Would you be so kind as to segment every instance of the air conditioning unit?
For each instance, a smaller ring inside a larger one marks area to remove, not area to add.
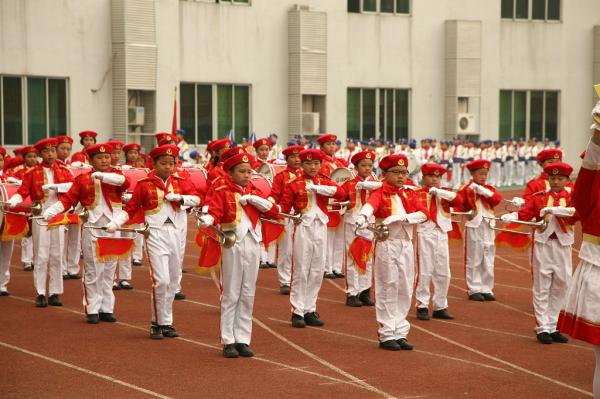
[[[315,134],[319,133],[320,125],[319,121],[320,119],[320,114],[317,112],[306,112],[302,114],[302,129],[303,133],[311,134]]]
[[[133,126],[140,126],[144,125],[144,117],[145,111],[144,107],[139,106],[137,107],[128,107],[128,125]]]
[[[476,131],[476,118],[475,114],[467,113],[459,113],[457,116],[457,126],[456,131],[458,134],[462,134],[475,133]]]

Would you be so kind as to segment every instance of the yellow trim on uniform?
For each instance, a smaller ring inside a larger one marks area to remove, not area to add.
[[[595,236],[590,234],[584,233],[583,236],[583,241],[596,245],[600,245],[600,236]]]

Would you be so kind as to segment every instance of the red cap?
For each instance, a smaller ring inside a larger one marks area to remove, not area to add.
[[[80,132],[79,135],[81,138],[86,137],[91,137],[95,138],[97,137],[97,133],[94,131],[89,130],[85,130]]]
[[[22,154],[23,147],[17,147],[19,148],[15,148],[12,150],[15,156]]]
[[[427,163],[423,165],[422,164],[421,170],[423,175],[431,175],[440,176],[444,175],[447,171],[447,169],[440,165],[433,163]]]
[[[169,141],[172,141],[177,142],[177,138],[173,135],[169,134],[164,134],[160,140],[159,141],[159,146],[162,146],[168,144]]]
[[[305,149],[307,150],[302,150],[299,155],[302,162],[303,161],[319,160],[322,161],[323,159],[325,154],[320,150],[316,149]]]
[[[262,138],[257,140],[256,140],[253,145],[255,149],[258,149],[260,146],[265,145],[272,147],[274,144],[270,139],[266,138]]]
[[[169,155],[175,157],[173,158],[177,158],[179,151],[178,147],[175,145],[171,144],[167,144],[167,145],[160,146],[155,148],[151,150],[149,154],[150,158],[154,160],[160,156],[165,155]]]
[[[0,155],[4,156],[3,157],[3,158],[6,157],[7,153],[6,149],[5,148],[0,146]]]
[[[357,153],[351,158],[351,160],[352,164],[357,165],[359,161],[363,160],[364,159],[368,159],[375,160],[375,155],[373,152],[369,151],[362,151]]]
[[[123,148],[122,148],[125,153],[129,152],[127,151],[135,150],[139,152],[141,149],[141,145],[136,143],[130,143],[128,144],[123,146]]]
[[[108,154],[112,153],[114,149],[113,148],[110,144],[106,143],[100,143],[102,144],[97,144],[91,145],[85,149],[85,151],[90,159],[91,158],[95,155],[107,153]]]
[[[73,139],[69,136],[64,135],[56,137],[57,141],[57,145],[64,143],[74,144],[73,143]]]
[[[163,139],[163,138],[165,135],[169,135],[169,133],[163,132],[159,132],[161,133],[156,133],[154,136],[158,143],[159,142]]]
[[[337,140],[337,136],[333,134],[325,134],[320,136],[319,136],[316,141],[321,145],[328,142],[334,142]]]
[[[20,154],[24,155],[30,153],[37,153],[37,151],[35,147],[31,145],[26,145],[28,146],[21,147],[19,150],[19,152],[15,152],[15,154]]]
[[[24,164],[24,160],[23,157],[19,156],[15,156],[15,157],[8,158],[5,162],[4,166],[4,170],[8,170],[18,166]]]
[[[122,150],[124,145],[125,144],[121,141],[115,140],[110,140],[112,141],[108,141],[104,144],[108,144],[113,147],[113,151],[120,150]]]
[[[556,162],[560,162],[562,160],[562,156],[563,154],[561,150],[557,149],[547,149],[538,153],[537,156],[538,161],[541,162],[552,159]]]
[[[398,166],[403,166],[408,167],[408,160],[406,156],[402,154],[392,154],[382,158],[379,163],[379,167],[383,170],[387,170],[393,167]]]
[[[224,162],[228,159],[236,155],[241,154],[248,154],[248,153],[244,148],[240,147],[236,147],[226,150],[221,156],[221,161]]]
[[[225,139],[215,140],[210,143],[211,149],[213,151],[218,151],[219,149],[226,148],[230,148],[231,146],[231,140],[228,138],[223,138]]]
[[[544,172],[550,176],[555,175],[562,175],[567,176],[567,177],[571,175],[573,171],[573,169],[569,164],[561,162],[555,162],[549,164],[544,167]]]
[[[230,153],[226,159],[223,164],[223,170],[228,171],[236,165],[243,163],[247,163],[252,164],[255,162],[255,158],[250,154],[242,150],[241,152],[237,151],[236,152],[237,148],[235,148],[227,151],[226,153]]]
[[[282,151],[283,155],[286,157],[287,157],[293,154],[298,154],[302,151],[304,150],[304,146],[296,145],[294,146],[292,146],[288,147]]]
[[[34,146],[38,153],[47,148],[52,148],[57,146],[58,142],[56,138],[47,138],[41,140],[34,144]]]
[[[483,159],[480,159],[469,162],[466,166],[469,171],[473,171],[484,168],[485,169],[489,169],[491,164],[490,161]]]

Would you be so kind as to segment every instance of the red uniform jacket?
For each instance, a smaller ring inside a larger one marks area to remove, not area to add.
[[[347,198],[350,202],[347,208],[349,212],[358,211],[361,206],[366,203],[371,194],[374,190],[364,190],[366,189],[358,190],[356,188],[356,183],[363,181],[376,181],[370,178],[363,179],[357,176],[352,179],[345,182],[342,187],[346,192]],[[359,196],[359,190],[360,192],[360,199]]]
[[[424,186],[414,191],[415,196],[419,202],[419,204],[427,210],[429,219],[439,225],[437,220],[438,214],[437,202],[433,196],[429,194],[430,186]],[[440,198],[440,202],[442,206],[442,213],[449,218],[451,217],[451,207],[460,207],[463,202],[463,199],[460,193],[457,193],[456,197],[451,201]],[[452,191],[450,188],[442,188],[443,190]]]
[[[320,173],[328,177],[329,177],[334,170],[340,167],[348,167],[348,162],[343,159],[329,156],[325,155],[323,160],[321,170],[318,172]]]
[[[538,177],[533,179],[528,182],[524,191],[523,199],[528,200],[532,195],[536,193],[545,191],[549,189],[550,187],[549,183],[548,176],[544,171]],[[574,186],[571,180],[567,185],[567,190],[572,192]]]
[[[546,207],[557,206],[569,207],[573,206],[570,191],[564,188],[559,194],[553,191],[547,192],[546,191],[534,193],[527,201],[524,207],[518,212],[519,220],[529,221],[532,220],[539,221],[543,219],[540,216],[541,209]],[[576,214],[572,217],[556,217],[556,219],[561,228],[564,232],[577,222],[578,218]]]
[[[116,186],[107,184],[91,177],[94,170],[90,170],[81,174],[75,178],[75,182],[67,193],[61,196],[60,201],[63,203],[64,209],[68,209],[80,202],[85,208],[90,209],[97,206],[100,199],[100,195],[103,195],[108,206],[112,210],[114,205],[122,203],[122,195],[127,189],[130,181],[126,180],[122,186]],[[121,170],[108,169],[106,173],[114,173],[122,175]]]
[[[273,178],[272,189],[270,197],[275,203],[279,203],[282,197],[285,187],[301,173],[301,169],[294,170],[288,167],[279,173]]]
[[[392,198],[393,194],[398,194],[401,200],[406,213],[411,213],[421,211],[429,218],[429,214],[426,208],[420,204],[415,195],[414,191],[408,189],[398,188],[391,185],[384,181],[382,187],[373,192],[367,202],[369,204],[373,207],[375,219],[378,221],[382,220],[394,214]]]
[[[90,163],[89,157],[85,151],[79,151],[81,152],[76,152],[71,155],[71,162],[75,162]]]
[[[492,197],[488,198],[482,196],[476,193],[470,186],[473,182],[472,180],[461,187],[458,192],[457,199],[460,195],[461,202],[457,203],[456,210],[458,211],[465,212],[471,210],[476,210],[476,203],[479,198],[486,209],[492,209],[502,201],[502,197],[499,193],[493,186],[485,184],[482,186],[490,190],[494,193]]]
[[[19,188],[17,192],[24,199],[30,196],[32,201],[45,201],[47,198],[47,193],[43,191],[42,186],[48,183],[45,176],[44,171],[45,166],[40,164],[31,169],[24,175],[22,184]],[[66,167],[55,162],[52,166],[54,177],[54,184],[73,182],[73,177],[70,171]]]
[[[573,201],[582,225],[583,235],[583,240],[600,246],[600,198],[598,194],[600,191],[600,170],[594,170],[581,167],[574,188]]]

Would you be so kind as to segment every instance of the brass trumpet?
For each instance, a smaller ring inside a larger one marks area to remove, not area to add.
[[[199,222],[200,216],[207,214],[201,211],[203,210],[199,207],[195,207],[189,212],[197,218],[197,225],[200,232],[207,237],[214,240],[218,242],[225,248],[231,248],[235,245],[237,238],[235,231],[224,231],[214,226],[201,226]],[[215,233],[217,236],[216,238],[212,235],[204,231],[201,227],[205,227]],[[279,222],[273,221],[275,223]]]
[[[538,222],[525,221],[521,220],[514,220],[511,222],[523,225],[530,226],[536,229],[541,232],[542,232],[547,228],[548,224],[547,220],[543,220]],[[530,235],[530,232],[524,232],[515,230],[505,229],[494,227],[490,227],[494,230],[523,235]],[[483,216],[484,219],[492,220],[501,221],[501,218],[497,217],[493,217]]]
[[[127,232],[134,232],[143,235],[146,240],[148,238],[150,233],[150,229],[148,223],[144,223],[144,226],[141,228],[117,228],[116,231]],[[91,229],[103,230],[107,230],[106,226],[101,227],[91,226],[84,226],[84,228]]]
[[[42,211],[42,203],[39,201],[35,201],[30,205],[18,205],[19,207],[28,208],[30,209],[31,213],[31,215],[36,216],[37,216],[41,215]],[[7,213],[20,215],[25,216],[29,216],[29,214],[25,214],[17,212],[13,212],[5,210],[2,212]],[[10,202],[0,201],[0,205],[6,206],[10,205]]]
[[[451,211],[451,215],[461,216],[465,216],[470,220],[473,218],[474,214],[473,215],[473,210],[468,210],[470,211],[463,212],[455,211]],[[452,222],[457,223],[459,223],[460,222],[456,220],[452,220]]]
[[[371,223],[365,228],[368,230],[372,232],[373,232],[375,239],[382,242],[387,240],[389,237],[389,229],[387,225],[381,224]],[[356,227],[354,232],[356,236],[358,231],[359,230],[361,230],[357,227]]]
[[[350,205],[350,201],[348,200],[340,202],[335,201],[331,199],[330,199],[327,206],[327,210],[330,212],[340,212],[346,208]],[[340,209],[334,209],[334,207],[340,207]]]
[[[295,224],[300,224],[302,220],[302,215],[301,213],[295,214],[289,214],[281,212],[279,212],[279,215],[283,217],[288,218]],[[262,218],[261,216],[260,220],[272,223],[280,224],[281,222],[276,220],[267,218]]]

